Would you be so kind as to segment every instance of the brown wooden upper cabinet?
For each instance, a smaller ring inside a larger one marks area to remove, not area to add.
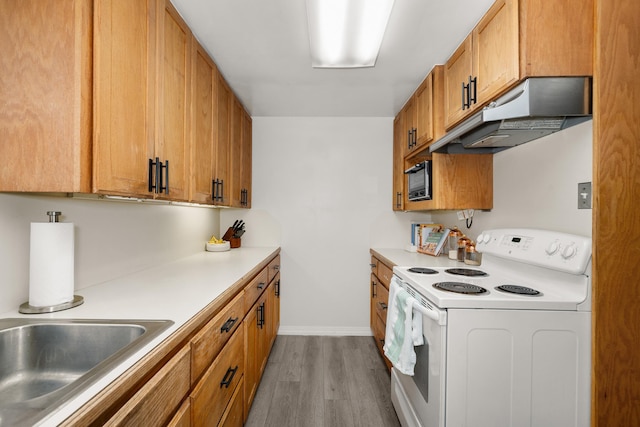
[[[231,135],[250,137],[250,132],[234,131],[230,125],[242,130],[242,119],[230,124],[231,105],[239,105],[241,115],[247,113],[217,70],[206,51],[200,46],[169,0],[59,0],[54,5],[0,0],[0,47],[3,53],[0,110],[0,132],[3,136],[0,152],[4,164],[0,172],[0,191],[91,193],[229,205],[230,173],[229,147]],[[242,152],[250,156],[250,147]]]
[[[394,138],[393,143],[393,195],[392,206],[394,211],[400,211],[404,210],[404,199],[405,195],[404,184],[405,179],[404,172],[404,159],[406,143],[404,130],[403,118],[402,114],[398,114],[394,120],[393,129]]]
[[[445,91],[444,98],[444,126],[449,129],[525,78],[539,76],[592,76],[593,18],[593,1],[570,0],[554,5],[543,0],[497,0],[446,63],[444,70]]]

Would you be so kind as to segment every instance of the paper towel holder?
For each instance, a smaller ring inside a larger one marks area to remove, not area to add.
[[[59,304],[47,306],[31,306],[28,301],[20,305],[19,309],[18,311],[23,314],[40,314],[49,313],[66,310],[83,304],[84,298],[78,295],[73,295],[73,300]],[[59,218],[63,212],[57,211],[47,211],[47,215],[49,216],[49,222],[59,222]]]
[[[73,300],[68,302],[56,305],[39,307],[35,306],[31,306],[28,302],[21,304],[18,311],[23,314],[39,314],[50,313],[69,309],[81,305],[84,301],[84,297],[75,294]]]

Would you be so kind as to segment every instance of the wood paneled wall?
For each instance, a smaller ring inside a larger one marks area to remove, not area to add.
[[[593,316],[592,427],[640,426],[640,211],[640,150],[640,82],[637,77],[640,70],[640,0],[597,0],[595,4],[596,32],[594,79],[594,170],[593,236],[594,244],[593,269]]]

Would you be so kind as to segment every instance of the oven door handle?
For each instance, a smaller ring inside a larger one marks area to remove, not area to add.
[[[441,323],[441,319],[439,313],[435,311],[423,306],[416,301],[413,305],[413,309],[418,311],[422,314],[439,323]]]

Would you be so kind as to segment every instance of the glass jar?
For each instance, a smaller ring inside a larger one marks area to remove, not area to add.
[[[466,246],[465,253],[464,263],[470,265],[478,266],[481,264],[482,254],[476,251],[475,242],[471,242]]]
[[[458,239],[457,248],[457,261],[462,262],[464,262],[465,258],[465,253],[467,245],[471,242],[471,239],[463,235],[463,236]]]
[[[453,260],[457,260],[458,244],[458,240],[463,234],[456,228],[450,229],[448,240],[448,257]]]

